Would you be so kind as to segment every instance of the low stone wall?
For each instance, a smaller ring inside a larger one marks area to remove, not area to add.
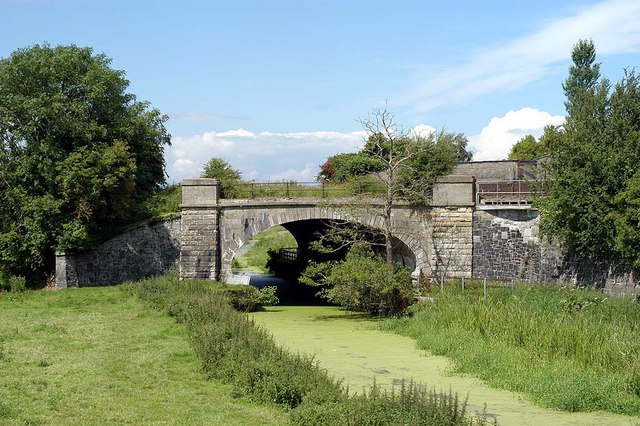
[[[56,288],[111,285],[127,281],[136,280],[151,276],[164,274],[173,269],[177,269],[180,255],[181,219],[175,219],[140,226],[110,240],[93,250],[79,253],[58,253],[56,260]]]

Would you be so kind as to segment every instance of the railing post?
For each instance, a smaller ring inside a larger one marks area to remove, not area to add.
[[[464,274],[461,278],[461,289],[464,294],[465,284],[465,279]]]
[[[325,184],[324,179],[321,183],[322,187],[322,198],[325,198],[326,197],[325,188]]]
[[[440,287],[441,293],[444,289],[444,276],[441,276],[440,279]]]
[[[487,294],[487,280],[485,276],[483,279],[483,299],[486,300]]]

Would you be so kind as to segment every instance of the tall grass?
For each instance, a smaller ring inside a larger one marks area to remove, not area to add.
[[[420,346],[436,354],[449,356],[456,361],[456,371],[473,374],[495,386],[528,394],[536,401],[544,405],[570,411],[603,410],[626,414],[640,414],[640,340],[638,334],[640,323],[640,305],[629,299],[609,298],[598,292],[552,286],[521,286],[514,291],[504,290],[492,292],[485,302],[481,297],[465,295],[452,291],[446,291],[436,297],[435,303],[419,305],[412,318],[388,320],[383,327],[415,338]]]
[[[255,401],[278,404],[290,410],[292,423],[308,425],[325,424],[380,425],[403,424],[425,424],[423,419],[431,419],[428,424],[457,425],[486,424],[486,419],[467,416],[463,405],[454,394],[444,394],[416,385],[403,386],[399,394],[378,391],[376,387],[370,392],[353,398],[338,380],[331,377],[309,357],[290,353],[276,345],[269,334],[249,320],[246,315],[233,310],[219,292],[213,291],[207,283],[193,281],[179,281],[174,276],[151,279],[129,285],[127,289],[155,308],[165,310],[178,321],[186,323],[191,339],[206,374],[234,385],[234,393]]]

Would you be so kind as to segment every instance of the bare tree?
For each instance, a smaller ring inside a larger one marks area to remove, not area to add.
[[[408,163],[415,151],[415,144],[409,143],[410,138],[395,121],[395,116],[385,107],[381,109],[377,109],[371,112],[366,119],[358,120],[369,135],[366,148],[369,152],[384,162],[385,170],[375,175],[383,183],[384,189],[381,214],[383,221],[382,231],[384,236],[385,252],[385,258],[388,266],[392,270],[394,262],[394,252],[392,240],[393,233],[392,210],[401,192],[400,181],[403,168],[408,167]]]
[[[344,220],[325,224],[328,232],[320,238],[316,246],[329,242],[327,250],[339,250],[349,246],[356,241],[384,247],[385,259],[389,269],[393,270],[396,259],[396,251],[394,234],[412,232],[402,228],[400,221],[394,221],[394,209],[399,203],[428,204],[431,198],[433,185],[437,177],[450,172],[457,161],[461,159],[466,160],[472,155],[466,151],[466,137],[462,134],[456,134],[443,131],[421,134],[405,131],[395,120],[395,116],[386,106],[374,110],[359,121],[367,135],[364,146],[360,153],[377,160],[381,171],[364,176],[375,181],[378,190],[373,198],[371,193],[355,196],[348,202],[332,203],[328,207],[341,212]],[[380,231],[379,235],[365,227],[351,225],[363,217],[375,217]]]

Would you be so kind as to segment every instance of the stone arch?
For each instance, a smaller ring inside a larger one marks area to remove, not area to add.
[[[281,204],[274,203],[264,204],[256,203],[252,205],[223,205],[220,209],[219,231],[220,263],[220,276],[224,279],[231,274],[231,264],[233,258],[241,246],[249,239],[259,233],[278,225],[285,226],[292,223],[303,223],[309,221],[327,221],[335,220],[353,222],[378,230],[383,229],[383,221],[379,216],[368,214],[354,217],[338,210],[314,204],[302,204],[289,201]],[[420,243],[420,238],[406,232],[399,232],[393,235],[400,244],[405,261],[412,258],[414,262],[408,262],[409,267],[429,268],[427,251]],[[297,240],[296,235],[292,233]]]

